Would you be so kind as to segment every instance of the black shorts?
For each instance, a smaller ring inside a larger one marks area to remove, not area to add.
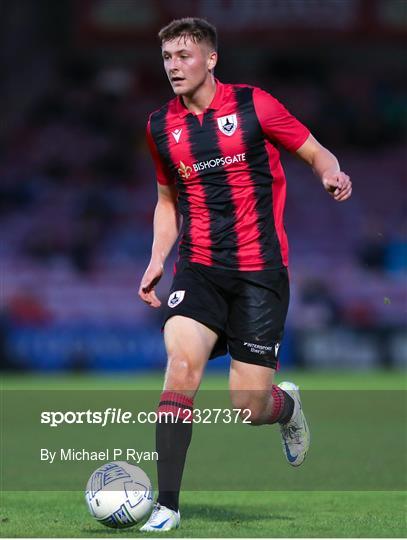
[[[277,365],[279,348],[282,340],[289,301],[289,282],[287,269],[283,267],[275,270],[247,271],[227,270],[209,267],[199,264],[180,261],[177,266],[164,314],[163,326],[170,317],[177,315],[185,316],[200,322],[216,332],[219,338],[211,354],[211,359],[229,352],[232,358],[244,362],[269,367],[275,369]]]

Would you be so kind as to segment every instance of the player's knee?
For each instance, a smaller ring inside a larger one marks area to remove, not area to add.
[[[179,354],[170,354],[168,358],[168,362],[166,378],[166,388],[175,391],[196,390],[199,386],[202,374],[200,369],[196,368],[188,358]]]

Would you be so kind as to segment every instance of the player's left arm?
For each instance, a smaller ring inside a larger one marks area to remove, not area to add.
[[[324,147],[310,134],[306,140],[294,153],[311,166],[314,172],[320,179],[326,191],[338,202],[342,202],[350,198],[352,191],[352,184],[349,176],[341,170],[337,159],[329,150]]]
[[[256,114],[265,135],[271,142],[280,144],[288,151],[297,155],[311,166],[320,179],[324,187],[336,201],[344,201],[351,196],[352,187],[349,176],[342,172],[335,156],[325,148],[312,136],[307,128],[297,119],[275,98],[267,92],[258,88],[253,88],[253,100]]]

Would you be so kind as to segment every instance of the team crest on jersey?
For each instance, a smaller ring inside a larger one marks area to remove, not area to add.
[[[174,308],[183,301],[185,294],[185,290],[179,290],[172,293],[171,293],[168,299],[168,305],[170,308]]]
[[[221,132],[228,136],[230,136],[234,134],[237,128],[238,123],[236,114],[231,114],[233,115],[229,115],[221,117],[217,119],[218,125],[219,128]]]

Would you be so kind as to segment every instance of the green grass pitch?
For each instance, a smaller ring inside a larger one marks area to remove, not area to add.
[[[163,533],[163,537],[407,537],[407,497],[404,491],[341,491],[331,492],[308,491],[206,492],[183,492],[181,496],[182,527],[175,532]],[[152,536],[139,533],[137,527],[121,530],[108,529],[100,525],[88,514],[82,492],[35,492],[5,491],[1,493],[0,526],[0,537],[133,537]],[[3,379],[2,388],[9,389],[156,389],[158,394],[161,387],[162,376],[148,375],[144,376],[134,375],[134,380],[130,377],[105,377],[87,376],[51,377],[10,376]],[[284,374],[284,378],[295,380],[304,389],[402,390],[406,389],[405,373],[374,372],[353,374],[331,373]],[[208,376],[202,388],[223,389],[226,385],[226,376]],[[407,475],[406,455],[400,457],[400,475]],[[405,429],[399,433],[394,433],[394,440],[389,441],[389,445],[397,444],[397,437],[405,437]]]

